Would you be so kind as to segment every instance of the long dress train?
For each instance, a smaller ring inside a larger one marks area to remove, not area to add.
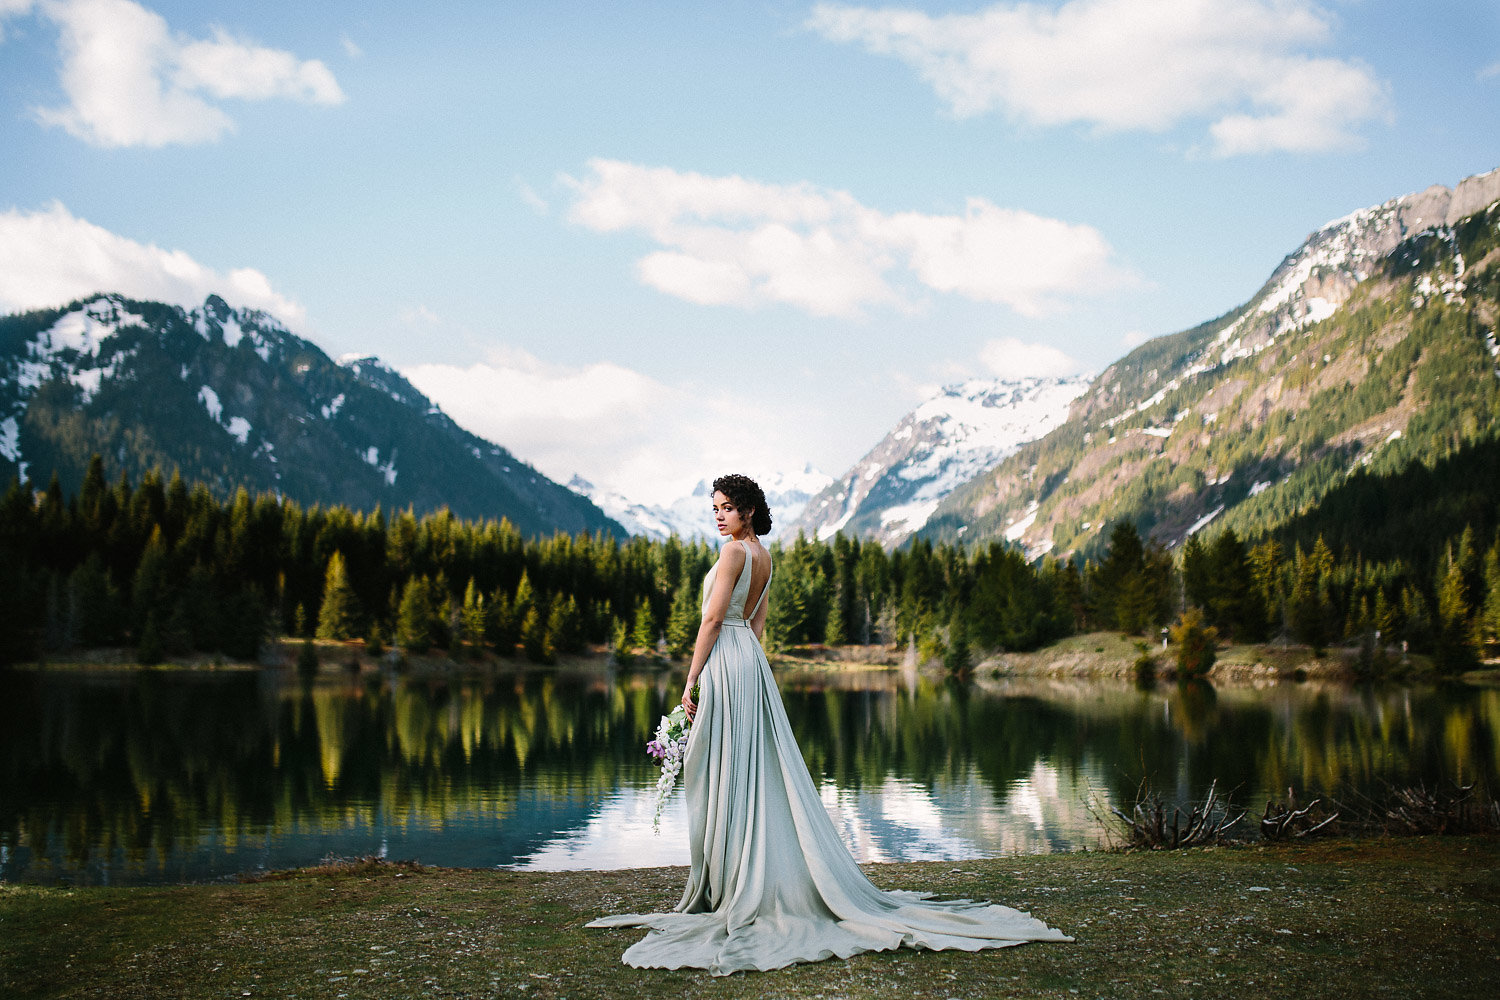
[[[717,976],[901,947],[974,951],[1037,941],[1072,941],[1070,937],[1023,912],[1004,906],[967,900],[931,901],[925,893],[879,890],[864,876],[834,829],[798,749],[764,651],[749,625],[770,587],[769,577],[754,611],[744,614],[752,574],[748,545],[745,566],[735,584],[723,628],[699,678],[700,699],[685,755],[682,775],[689,818],[691,868],[686,889],[674,912],[607,916],[588,923],[589,927],[647,927],[651,933],[624,952],[624,963],[642,968],[705,968]],[[712,589],[717,564],[703,581],[704,605]]]

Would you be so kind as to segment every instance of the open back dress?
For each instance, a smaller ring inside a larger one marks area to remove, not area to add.
[[[750,624],[770,588],[769,576],[754,609],[745,614],[752,576],[751,550],[747,543],[745,564],[733,589],[725,622],[699,678],[699,701],[682,769],[689,821],[691,869],[683,896],[674,912],[605,916],[587,927],[647,927],[650,932],[623,954],[625,964],[649,968],[701,968],[720,975],[903,947],[976,951],[1038,941],[1073,940],[1026,913],[1004,906],[967,900],[933,901],[924,893],[879,890],[856,864],[828,816],[795,741],[768,660]],[[703,580],[703,607],[711,594],[718,563]]]

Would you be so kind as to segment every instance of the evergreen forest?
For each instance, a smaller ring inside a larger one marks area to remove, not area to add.
[[[64,657],[73,649],[126,646],[144,665],[195,652],[252,661],[282,636],[364,641],[369,651],[490,653],[540,662],[608,647],[621,662],[640,655],[688,656],[697,632],[701,580],[717,554],[707,543],[583,533],[527,538],[506,520],[461,520],[445,510],[427,514],[300,505],[268,493],[217,498],[207,486],[153,473],[110,483],[95,456],[77,493],[68,496],[55,478],[44,490],[14,479],[0,501],[0,602],[9,620],[0,631],[0,663]],[[1107,629],[1150,636],[1173,620],[1201,621],[1234,642],[1289,641],[1324,650],[1346,644],[1369,666],[1395,646],[1431,655],[1442,671],[1472,667],[1500,638],[1500,520],[1492,486],[1500,477],[1500,443],[1489,441],[1465,448],[1431,467],[1416,465],[1393,475],[1353,475],[1315,507],[1255,539],[1241,539],[1232,528],[1194,535],[1175,554],[1146,541],[1129,520],[1114,524],[1097,559],[1027,562],[1020,552],[995,541],[972,549],[918,538],[896,551],[839,534],[826,541],[801,537],[776,543],[766,646],[916,643],[921,654],[960,672],[992,652],[1032,650],[1077,632]]]

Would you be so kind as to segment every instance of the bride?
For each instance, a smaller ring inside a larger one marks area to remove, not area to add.
[[[838,836],[797,747],[760,640],[765,624],[772,557],[758,537],[770,532],[771,518],[761,487],[745,476],[729,475],[714,480],[713,507],[719,533],[730,537],[703,583],[702,617],[682,701],[692,721],[682,772],[689,819],[691,869],[683,895],[674,912],[605,916],[588,927],[647,927],[650,932],[623,954],[625,964],[646,968],[701,968],[720,975],[902,947],[975,951],[1035,941],[1073,940],[1029,915],[1004,906],[966,900],[929,901],[925,894],[879,890],[865,877]]]

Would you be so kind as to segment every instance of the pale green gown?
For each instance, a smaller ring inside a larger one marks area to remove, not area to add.
[[[793,736],[767,658],[749,623],[759,608],[744,614],[752,576],[748,545],[746,563],[733,590],[725,623],[701,674],[699,704],[686,751],[682,776],[689,819],[691,868],[685,892],[674,912],[607,916],[591,922],[588,927],[647,927],[651,931],[623,954],[625,964],[651,968],[701,968],[720,975],[902,947],[975,951],[1037,941],[1073,940],[1022,911],[983,902],[927,900],[927,894],[879,890],[860,871],[828,817]],[[717,564],[704,579],[704,607],[712,590]]]

